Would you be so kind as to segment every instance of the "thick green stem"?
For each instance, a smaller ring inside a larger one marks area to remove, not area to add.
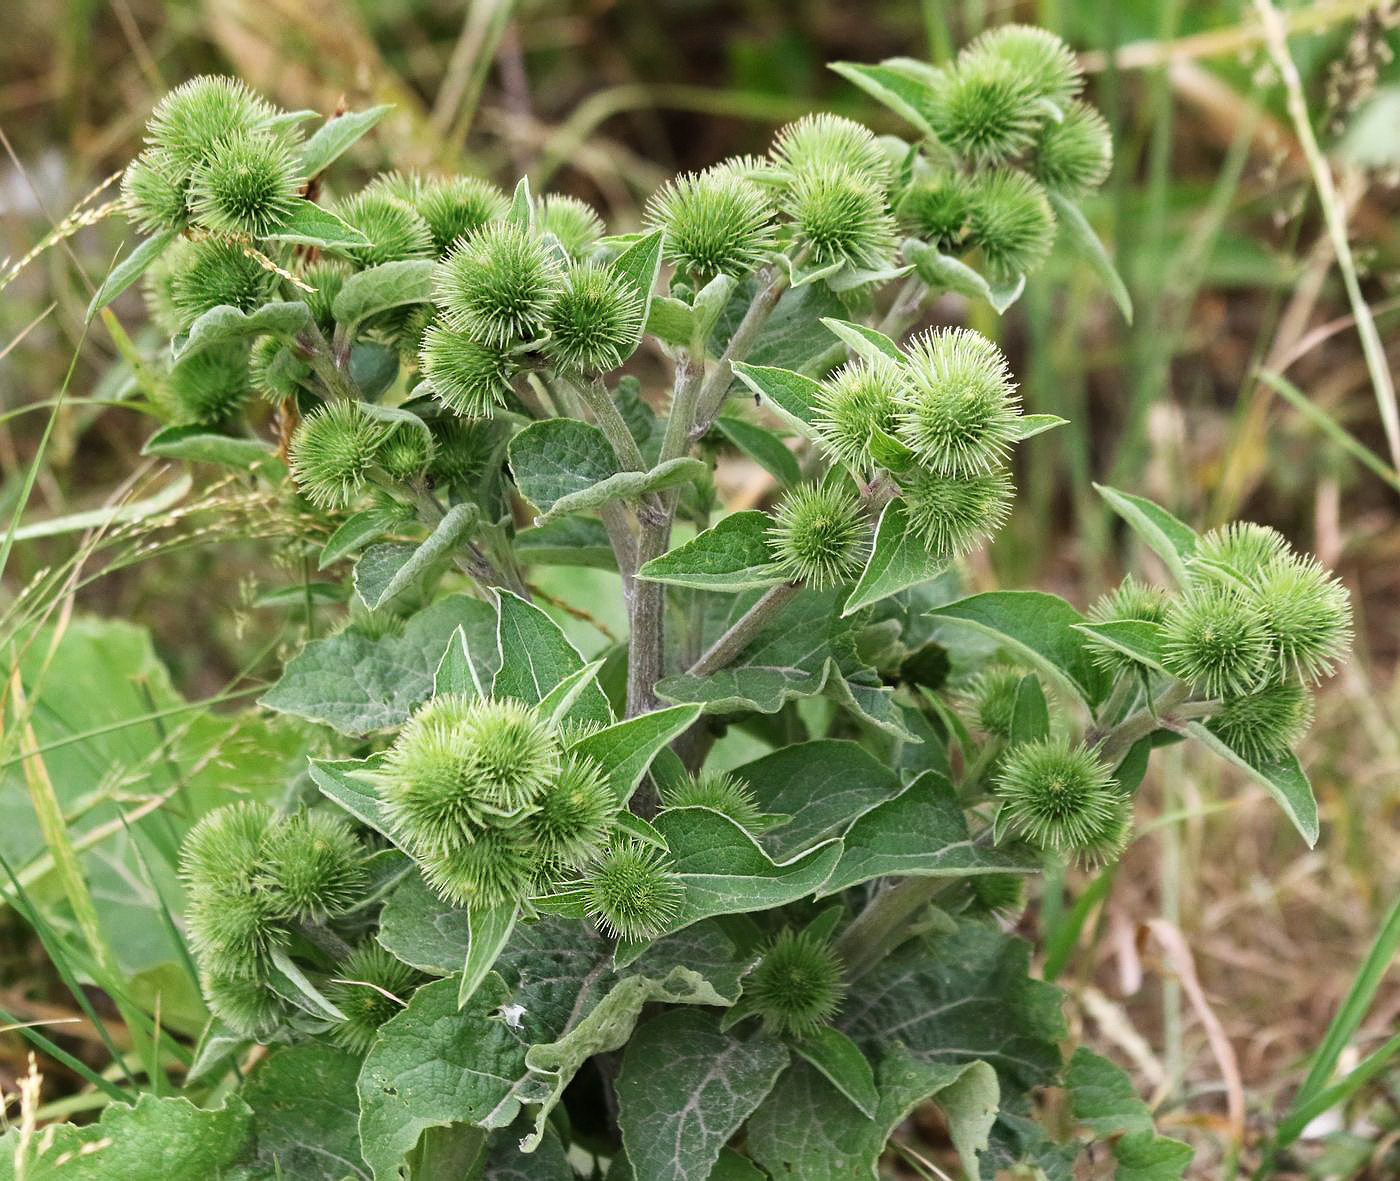
[[[710,675],[732,662],[743,650],[774,618],[801,588],[799,583],[785,582],[769,589],[686,671],[691,676]]]
[[[783,293],[791,283],[787,271],[781,264],[773,264],[759,273],[759,289],[716,365],[702,383],[697,396],[695,420],[690,429],[690,440],[698,439],[708,430],[721,409],[734,378],[732,363],[744,359],[762,331]]]
[[[601,381],[560,377],[560,382],[566,385],[580,397],[590,410],[597,424],[611,444],[620,467],[630,471],[645,471],[647,466],[636,441],[616,405]]]
[[[331,346],[316,323],[309,323],[297,336],[295,342],[296,350],[310,365],[314,373],[331,397],[360,400],[360,392],[346,370],[337,364]]]

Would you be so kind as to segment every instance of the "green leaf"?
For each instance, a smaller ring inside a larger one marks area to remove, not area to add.
[[[695,722],[701,711],[697,705],[682,705],[654,711],[616,723],[586,735],[569,748],[570,752],[592,758],[605,770],[620,807],[625,807],[656,755]]]
[[[651,301],[645,325],[645,332],[668,344],[684,347],[691,343],[695,330],[695,318],[692,308],[681,300],[668,296],[655,296]]]
[[[765,398],[780,417],[805,434],[810,435],[814,432],[815,404],[820,391],[820,385],[811,378],[786,369],[735,362],[732,367],[740,380],[758,395]]]
[[[1104,485],[1094,484],[1095,489],[1138,535],[1164,562],[1180,586],[1189,582],[1185,563],[1194,553],[1198,540],[1196,532],[1174,516],[1151,501]]]
[[[355,566],[353,578],[357,598],[367,605],[382,601],[381,597],[385,589],[398,575],[405,565],[410,562],[418,547],[410,542],[393,542],[374,545],[367,549]]]
[[[873,1069],[863,1053],[845,1034],[830,1026],[823,1026],[818,1032],[795,1041],[792,1047],[795,1052],[813,1066],[865,1116],[875,1118],[879,1100]]]
[[[1101,701],[1107,689],[1107,676],[1093,664],[1084,635],[1076,628],[1084,620],[1074,608],[1056,595],[1035,591],[997,591],[975,595],[935,609],[930,613],[936,620],[971,629],[996,640],[1083,700],[1091,708]]]
[[[855,819],[900,793],[902,786],[896,771],[858,744],[849,740],[819,739],[785,747],[735,768],[732,774],[749,788],[762,811],[792,816],[789,822],[761,834],[760,842],[773,858],[788,858],[821,840],[844,831]]]
[[[435,262],[425,259],[412,259],[387,262],[348,276],[334,300],[331,311],[337,323],[353,327],[375,314],[404,305],[427,302],[431,299],[432,279]]]
[[[418,577],[449,557],[469,535],[477,519],[478,511],[473,504],[461,503],[450,508],[427,539],[411,549],[411,553],[384,583],[368,587],[361,584],[360,567],[356,567],[356,588],[363,602],[372,610],[381,606],[412,584]]]
[[[1112,1147],[1118,1163],[1114,1181],[1180,1181],[1195,1158],[1194,1150],[1189,1144],[1175,1139],[1144,1133],[1124,1135]]]
[[[996,1074],[985,1062],[922,1063],[896,1047],[880,1063],[877,1076],[878,1105],[872,1117],[861,1113],[813,1064],[795,1063],[749,1120],[747,1147],[774,1181],[850,1181],[861,1178],[880,1181],[878,1163],[892,1134],[918,1104],[931,1099],[941,1108],[968,1177],[978,1177],[977,1152],[985,1146],[999,1099]]]
[[[57,1123],[31,1138],[21,1154],[19,1127],[12,1127],[0,1140],[0,1179],[23,1177],[25,1181],[147,1181],[153,1178],[213,1178],[229,1174],[243,1155],[251,1134],[251,1112],[239,1096],[229,1096],[217,1110],[201,1109],[183,1097],[161,1098],[146,1092],[129,1104],[115,1103],[105,1109],[99,1121],[84,1125]]]
[[[275,1049],[256,1066],[239,1093],[252,1110],[258,1148],[250,1163],[257,1176],[278,1176],[305,1181],[342,1181],[346,1178],[369,1179],[359,1148],[357,1082],[361,1058],[326,1045],[312,1043]]]
[[[433,695],[458,694],[469,697],[487,696],[499,662],[498,641],[494,635],[488,637],[478,634],[475,638],[475,646],[465,630],[459,627],[453,634],[435,671]],[[483,643],[489,640],[491,646],[483,651]]]
[[[515,536],[515,551],[518,558],[526,564],[584,567],[616,571],[617,563],[605,527],[598,519],[586,517],[567,517],[549,520],[543,524],[518,531]]]
[[[1050,713],[1039,678],[1032,674],[1026,674],[1018,683],[1013,702],[1009,740],[1012,745],[1043,740],[1050,735]]]
[[[513,1025],[499,1014],[511,1000],[511,992],[499,975],[490,973],[465,1008],[458,1010],[458,982],[450,977],[417,988],[406,1007],[383,1025],[366,1058],[358,1080],[361,1149],[376,1181],[398,1181],[400,1161],[414,1148],[425,1129],[462,1123],[484,1127],[523,1069],[525,1053],[535,1035],[531,1013],[522,1014]]]
[[[962,805],[952,784],[943,775],[926,771],[897,796],[878,805],[861,816],[843,836],[843,855],[821,890],[825,897],[862,882],[884,876],[966,876],[986,873],[1033,872],[1040,866],[1036,860],[981,846],[970,840]]]
[[[402,725],[414,708],[432,695],[434,674],[453,632],[460,626],[470,638],[471,650],[494,648],[495,612],[486,604],[463,595],[450,595],[411,617],[400,634],[370,638],[350,628],[328,638],[310,641],[287,665],[280,680],[259,701],[269,709],[329,725],[344,734],[358,736]]]
[[[560,682],[583,669],[586,663],[556,623],[540,609],[506,590],[498,590],[499,606],[498,646],[500,665],[495,675],[492,692],[495,697],[511,697],[531,705],[544,701]],[[593,682],[586,686],[567,716],[572,719],[602,723],[611,721],[611,709],[601,689]]]
[[[765,536],[771,523],[769,515],[759,509],[733,513],[691,540],[644,564],[637,575],[642,579],[674,585],[720,592],[735,592],[769,587],[783,581],[783,575],[776,565]]]
[[[820,322],[821,316],[844,316],[849,313],[840,298],[824,283],[815,282],[784,291],[748,354],[747,361],[755,365],[778,367],[819,376],[836,358],[830,332]],[[747,311],[757,290],[755,281],[747,280],[736,286],[729,301],[710,335],[708,346],[717,356],[722,352]],[[736,394],[737,386],[728,391]]]
[[[379,918],[378,942],[401,961],[426,973],[439,976],[449,976],[461,971],[471,942],[471,916],[467,910],[447,904],[429,888],[417,872],[406,876],[386,899]]]
[[[892,360],[903,366],[906,360],[897,343],[885,334],[869,327],[833,317],[825,317],[820,321],[847,346],[855,356],[873,361]]]
[[[267,240],[323,248],[369,246],[369,241],[361,231],[347,223],[334,212],[309,200],[298,200],[291,217],[273,232],[267,235]]]
[[[302,152],[302,170],[309,178],[317,176],[389,113],[392,104],[382,104],[360,112],[349,112],[332,118],[314,132],[306,142]]]
[[[510,1128],[492,1134],[486,1159],[480,1181],[576,1181],[576,1175],[569,1162],[565,1149],[553,1127],[548,1128],[538,1148],[527,1154],[518,1146],[522,1138],[529,1133],[530,1123],[522,1118]]]
[[[348,556],[379,537],[395,524],[396,516],[377,507],[355,513],[344,521],[329,538],[319,556],[317,569],[322,570]]]
[[[467,915],[467,943],[459,980],[458,999],[459,1010],[465,1006],[491,970],[514,929],[518,916],[518,905],[511,903],[484,909],[470,910]]]
[[[1091,1130],[1096,1136],[1104,1137],[1127,1132],[1153,1131],[1154,1126],[1150,1111],[1147,1106],[1137,1095],[1130,1079],[1118,1065],[1082,1046],[1076,1049],[1066,1069],[1064,1082],[1070,1101],[1071,1112],[1075,1121]]]
[[[1190,735],[1215,753],[1242,770],[1252,779],[1263,786],[1280,806],[1310,847],[1315,846],[1319,833],[1319,824],[1316,800],[1308,777],[1295,755],[1291,751],[1280,757],[1266,761],[1252,760],[1237,752],[1200,722],[1188,722],[1186,729]]]
[[[1111,620],[1100,622],[1075,625],[1075,630],[1093,638],[1106,647],[1127,656],[1138,663],[1161,672],[1167,671],[1162,664],[1162,642],[1160,625],[1151,621],[1139,620]]]
[[[1131,298],[1123,281],[1102,243],[1078,206],[1063,195],[1047,189],[1047,195],[1068,242],[1074,251],[1088,262],[1113,299],[1127,323],[1133,322],[1133,310]]]
[[[111,269],[93,296],[87,308],[85,318],[89,322],[138,279],[156,260],[179,234],[179,229],[169,229],[144,240],[124,259]]]
[[[641,322],[644,326],[648,320],[662,260],[664,231],[657,230],[643,236],[626,248],[611,264],[611,269],[625,279],[640,301],[642,312]],[[636,337],[624,356],[630,355],[642,338],[645,328],[639,327]]]
[[[557,725],[567,720],[581,697],[588,688],[596,683],[597,676],[605,664],[603,659],[591,662],[575,672],[564,677],[540,702],[538,707],[541,714]]]
[[[214,307],[197,318],[186,335],[178,339],[173,349],[172,359],[177,362],[209,347],[248,340],[259,335],[293,336],[311,322],[310,311],[306,303],[299,301],[268,302],[250,314],[228,304]]]
[[[760,1032],[743,1039],[721,1030],[716,1016],[690,1008],[664,1013],[643,1025],[629,1042],[617,1082],[618,1120],[627,1157],[636,1181],[708,1181],[723,1147],[764,1099],[789,1061],[783,1043]]]
[[[277,464],[272,445],[262,440],[229,436],[212,431],[206,426],[193,424],[166,426],[150,437],[142,447],[142,454],[219,465],[246,471]]]
[[[528,178],[523,176],[518,182],[513,193],[511,204],[505,219],[528,230],[534,223],[534,204]]]
[[[1031,414],[1020,416],[1018,423],[1019,427],[1018,440],[1024,441],[1063,425],[1068,425],[1069,420],[1052,414]]]
[[[861,89],[931,138],[936,138],[923,112],[932,100],[931,89],[927,83],[886,64],[876,65],[845,62],[828,63],[829,68]]]
[[[874,545],[863,572],[848,596],[843,612],[847,616],[901,591],[937,577],[949,566],[947,562],[930,553],[928,546],[908,522],[907,510],[902,499],[896,498],[885,507],[876,530]]]
[[[841,856],[841,841],[831,839],[786,862],[775,862],[746,830],[727,817],[708,808],[690,807],[665,810],[652,823],[666,841],[672,856],[672,867],[686,889],[679,911],[666,930],[676,931],[710,916],[770,909],[813,895],[821,888]]]
[[[367,760],[332,760],[313,758],[308,761],[309,774],[321,792],[356,819],[392,841],[392,827],[388,821],[377,793],[372,788],[366,776],[378,768],[381,756],[373,756]]]
[[[721,415],[713,425],[738,449],[766,469],[780,484],[788,486],[800,483],[802,478],[800,468],[794,454],[772,430],[736,416]]]

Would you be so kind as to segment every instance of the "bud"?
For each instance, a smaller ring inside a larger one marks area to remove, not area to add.
[[[1022,670],[1006,664],[993,664],[985,667],[971,678],[961,695],[978,729],[990,736],[1004,740],[1010,737],[1013,720],[1016,693],[1025,674]]]
[[[512,222],[492,222],[457,244],[435,270],[434,299],[443,312],[448,325],[482,344],[498,348],[538,337],[543,332],[549,308],[564,284],[560,266],[542,240]]]
[[[368,414],[361,402],[341,398],[316,408],[297,427],[290,445],[291,470],[299,489],[318,507],[329,509],[345,508],[361,494],[387,432],[386,424]]]
[[[925,113],[939,142],[962,158],[978,166],[998,163],[1017,156],[1031,145],[1043,116],[1031,81],[985,54],[972,59],[964,55],[955,66],[941,71]]]
[[[917,471],[901,477],[908,520],[936,555],[948,560],[970,552],[1001,528],[1010,512],[1014,490],[1009,476],[1003,471],[966,476],[943,476],[929,471]]]
[[[792,178],[781,199],[781,209],[792,220],[794,236],[809,249],[812,262],[819,266],[840,262],[859,269],[880,270],[893,264],[896,245],[894,223],[882,185],[867,175],[841,165],[800,170]]]
[[[836,1016],[845,994],[842,963],[830,945],[808,933],[785,929],[767,946],[762,958],[743,981],[743,995],[768,1028],[775,1033],[799,1038],[815,1034]]]
[[[400,961],[371,938],[359,944],[337,967],[326,990],[326,998],[344,1014],[345,1020],[337,1023],[331,1031],[331,1038],[350,1053],[358,1055],[367,1052],[383,1023],[402,1011],[412,993],[425,979],[421,973]]]
[[[545,348],[556,366],[567,371],[606,372],[619,366],[636,343],[642,330],[642,305],[633,287],[613,270],[589,264],[575,264],[569,269],[565,286],[551,305],[547,320],[548,339]]]
[[[752,834],[763,830],[764,820],[752,791],[744,784],[728,773],[716,771],[702,771],[698,775],[686,778],[662,788],[660,794],[663,805],[668,808],[676,808],[696,806],[709,808],[726,816]]]
[[[319,922],[342,914],[359,902],[368,880],[362,843],[348,824],[337,816],[319,812],[301,812],[273,826],[263,844],[264,864],[258,882],[277,897],[280,916]]]
[[[914,182],[905,192],[899,202],[898,213],[902,223],[939,250],[944,252],[960,248],[967,233],[971,210],[969,181],[953,169],[939,169],[930,176]]]
[[[1280,675],[1292,675],[1312,684],[1331,676],[1337,664],[1347,655],[1353,635],[1348,590],[1312,557],[1292,554],[1269,561],[1249,582],[1251,597],[1261,613],[1274,656],[1273,665]]]
[[[871,438],[876,431],[890,434],[894,433],[896,405],[905,379],[900,366],[892,360],[882,358],[878,360],[862,359],[846,364],[822,382],[815,400],[813,421],[822,443],[830,454],[853,470],[864,472],[876,466],[871,455]]]
[[[262,238],[287,222],[294,211],[303,180],[285,137],[264,132],[236,133],[217,142],[207,156],[193,169],[189,189],[189,202],[197,222],[216,232]]]
[[[301,276],[303,282],[315,290],[297,293],[307,304],[313,318],[325,333],[329,334],[335,326],[333,304],[345,281],[351,272],[348,264],[341,260],[322,256],[305,268]]]
[[[553,235],[570,259],[580,261],[592,254],[605,229],[603,222],[594,209],[585,202],[571,196],[549,195],[541,199],[537,213],[537,226],[541,232]]]
[[[847,168],[866,178],[880,189],[887,189],[891,181],[891,168],[887,156],[871,131],[859,123],[834,114],[820,113],[806,115],[780,129],[770,151],[780,170],[790,178],[806,171],[819,172],[837,168]]]
[[[378,450],[377,462],[391,478],[405,484],[421,476],[427,468],[433,455],[431,436],[424,429],[405,423],[393,427]]]
[[[280,404],[296,398],[302,387],[301,383],[311,375],[309,368],[280,337],[263,336],[255,339],[248,362],[248,379],[254,389],[271,403]]]
[[[271,1041],[285,1023],[287,1014],[282,1001],[261,976],[222,971],[212,968],[201,972],[200,987],[210,1011],[242,1037],[261,1042]]]
[[[1130,574],[1125,576],[1118,587],[1100,597],[1088,610],[1088,620],[1093,623],[1127,620],[1161,624],[1165,616],[1169,600],[1167,593],[1160,588],[1139,582]],[[1090,636],[1085,636],[1091,657],[1096,665],[1112,676],[1130,675],[1146,667],[1132,657]]]
[[[221,882],[250,881],[262,864],[264,842],[274,818],[273,810],[264,804],[246,801],[221,806],[207,813],[191,827],[184,839],[180,854],[180,871],[182,880],[190,891]]]
[[[334,205],[334,210],[345,222],[362,233],[369,240],[369,245],[338,247],[336,251],[352,259],[358,266],[367,268],[394,261],[433,257],[434,250],[432,234],[426,222],[407,202],[381,191],[366,190]]]
[[[1206,722],[1207,727],[1237,752],[1253,763],[1261,764],[1283,756],[1307,732],[1312,720],[1312,699],[1306,688],[1295,680],[1278,680],[1246,694],[1227,696],[1223,701],[1220,710]]]
[[[232,306],[244,312],[253,311],[272,296],[276,276],[236,243],[213,238],[192,242],[191,250],[182,253],[180,269],[171,276],[169,289],[170,299],[183,331],[202,315],[216,306]]]
[[[165,95],[157,105],[147,125],[147,142],[165,149],[186,173],[211,155],[217,144],[231,136],[266,128],[273,113],[271,106],[234,78],[218,76],[201,76],[190,80]]]
[[[1127,798],[1119,791],[1109,767],[1085,744],[1071,745],[1061,737],[1014,745],[1006,754],[995,777],[995,791],[1001,802],[1004,822],[1038,848],[1062,854],[1073,854],[1090,863],[1116,858],[1126,844],[1130,829],[1130,810]]]
[[[1242,579],[1250,577],[1260,568],[1276,558],[1286,557],[1291,551],[1289,544],[1282,534],[1272,527],[1251,522],[1234,522],[1212,529],[1201,536],[1189,560],[1191,574],[1207,579],[1222,571]]]
[[[993,472],[1001,468],[1013,442],[1020,436],[1019,403],[1004,355],[988,338],[967,329],[942,329],[921,334],[908,346],[904,394],[897,418],[896,436],[912,450],[919,462],[941,476],[961,476]]]
[[[790,490],[774,511],[774,521],[767,531],[767,541],[786,576],[818,590],[851,581],[862,569],[869,551],[870,531],[858,499],[853,492],[843,487],[813,485]]]
[[[1063,110],[1083,87],[1082,70],[1075,55],[1061,38],[1044,28],[1019,24],[1003,24],[983,33],[962,52],[960,62],[986,66],[991,71],[1001,70],[1022,80],[1035,97],[1048,100]]]
[[[1112,136],[1107,124],[1097,110],[1079,101],[1071,101],[1061,121],[1047,120],[1037,138],[1031,168],[1033,175],[1048,189],[1075,199],[1100,187],[1109,174],[1113,161]]]
[[[1048,255],[1055,236],[1054,216],[1044,192],[1036,181],[1024,173],[1011,169],[1000,169],[976,176],[972,183],[969,225],[969,243],[980,247],[988,274],[994,281],[1009,283],[1038,269]]]
[[[431,423],[434,442],[434,452],[428,473],[434,484],[459,491],[472,489],[481,482],[493,460],[499,458],[501,439],[490,421],[444,416]]]
[[[670,869],[667,856],[657,848],[634,841],[618,842],[591,871],[585,883],[589,916],[610,936],[629,941],[648,940],[661,933],[677,914],[684,895],[684,885]]]
[[[1210,697],[1238,696],[1255,688],[1267,672],[1272,654],[1267,621],[1252,597],[1236,586],[1211,582],[1190,587],[1167,607],[1162,626],[1163,665],[1173,674]]]
[[[430,178],[422,180],[412,203],[430,229],[435,253],[440,257],[446,254],[457,241],[470,235],[489,222],[503,218],[509,210],[509,201],[497,186],[481,178],[462,176],[446,178]]]
[[[979,910],[992,914],[1014,917],[1024,911],[1026,900],[1026,875],[1011,873],[974,874],[969,878],[974,904]]]
[[[164,390],[173,421],[179,424],[219,425],[226,422],[244,406],[251,392],[248,348],[238,344],[222,344],[199,350],[176,363],[170,371]]]
[[[676,177],[651,198],[645,211],[648,226],[665,230],[665,256],[701,283],[721,273],[741,278],[761,266],[776,247],[771,207],[763,191],[752,181],[734,171],[721,168]]]
[[[426,328],[419,352],[420,366],[438,400],[455,414],[470,418],[485,418],[504,403],[509,390],[513,367],[510,354],[506,348],[480,343],[470,335],[437,322]]]
[[[529,822],[529,830],[540,856],[552,865],[579,869],[598,855],[611,828],[619,806],[617,797],[597,762],[585,756],[567,756],[563,761],[558,777],[541,792]]]
[[[198,957],[223,975],[253,975],[261,971],[273,949],[285,945],[288,935],[280,920],[278,899],[271,893],[258,888],[245,879],[230,879],[222,882],[206,882],[190,893],[186,913],[191,945]]]
[[[186,199],[188,176],[168,150],[153,147],[145,150],[128,166],[123,175],[121,189],[128,217],[141,231],[152,234],[184,227],[190,218]]]

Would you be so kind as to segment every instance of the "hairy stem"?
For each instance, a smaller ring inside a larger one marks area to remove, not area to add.
[[[295,338],[295,350],[306,360],[331,397],[360,400],[360,392],[348,372],[336,363],[332,348],[319,327],[314,322],[307,324]]]
[[[578,395],[591,412],[598,426],[611,444],[621,470],[646,471],[646,464],[635,439],[613,400],[599,379],[590,380],[561,377],[559,381]]]
[[[695,420],[690,429],[690,439],[697,439],[704,434],[720,411],[734,378],[732,363],[745,359],[790,282],[786,268],[774,263],[758,273],[759,289],[716,365],[702,383],[697,395]]]
[[[687,670],[687,675],[700,676],[712,674],[732,662],[755,636],[772,620],[800,589],[800,583],[786,582],[770,588]]]

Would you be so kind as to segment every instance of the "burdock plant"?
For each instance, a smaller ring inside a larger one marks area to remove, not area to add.
[[[1009,929],[1051,867],[1058,900],[1132,841],[1135,794],[1156,748],[1185,739],[1268,789],[1309,843],[1318,815],[1294,748],[1309,727],[1313,687],[1343,661],[1352,629],[1345,590],[1273,529],[1239,524],[1200,535],[1156,505],[1110,488],[1103,493],[1154,555],[1085,612],[1045,591],[996,589],[989,546],[1013,512],[1020,454],[1062,419],[1023,411],[1011,363],[988,331],[1059,237],[1103,274],[1110,264],[1079,208],[1111,168],[1112,148],[1069,48],[1047,32],[1014,25],[989,31],[942,66],[905,58],[835,69],[905,122],[902,137],[819,112],[777,130],[767,155],[731,159],[663,183],[634,221],[615,226],[583,199],[470,177],[390,170],[358,189],[336,159],[385,112],[346,112],[318,128],[228,79],[196,78],[159,103],[121,199],[144,241],[101,287],[96,310],[141,276],[159,342],[129,386],[163,422],[150,453],[229,469],[203,508],[245,495],[288,583],[259,601],[289,611],[261,704],[286,717],[265,762],[216,754],[167,817],[188,827],[179,866],[191,977],[134,980],[132,997],[159,989],[173,1020],[136,1030],[126,1064],[160,1085],[179,1064],[189,1100],[149,1094],[131,1110],[124,1146],[159,1127],[163,1162],[199,1120],[224,1129],[181,1157],[232,1176],[671,1178],[874,1176],[889,1136],[918,1102],[931,1098],[967,1176],[1044,1169],[1067,1176],[1078,1148],[1096,1138],[1133,1173],[1179,1176],[1184,1145],[1158,1136],[1116,1066],[1080,1052],[1067,1070],[1058,990],[1027,972],[1028,950]],[[171,897],[169,831],[141,828],[154,899]],[[191,1054],[177,1043],[201,1010],[210,1024]],[[294,747],[306,770],[277,783]]]

